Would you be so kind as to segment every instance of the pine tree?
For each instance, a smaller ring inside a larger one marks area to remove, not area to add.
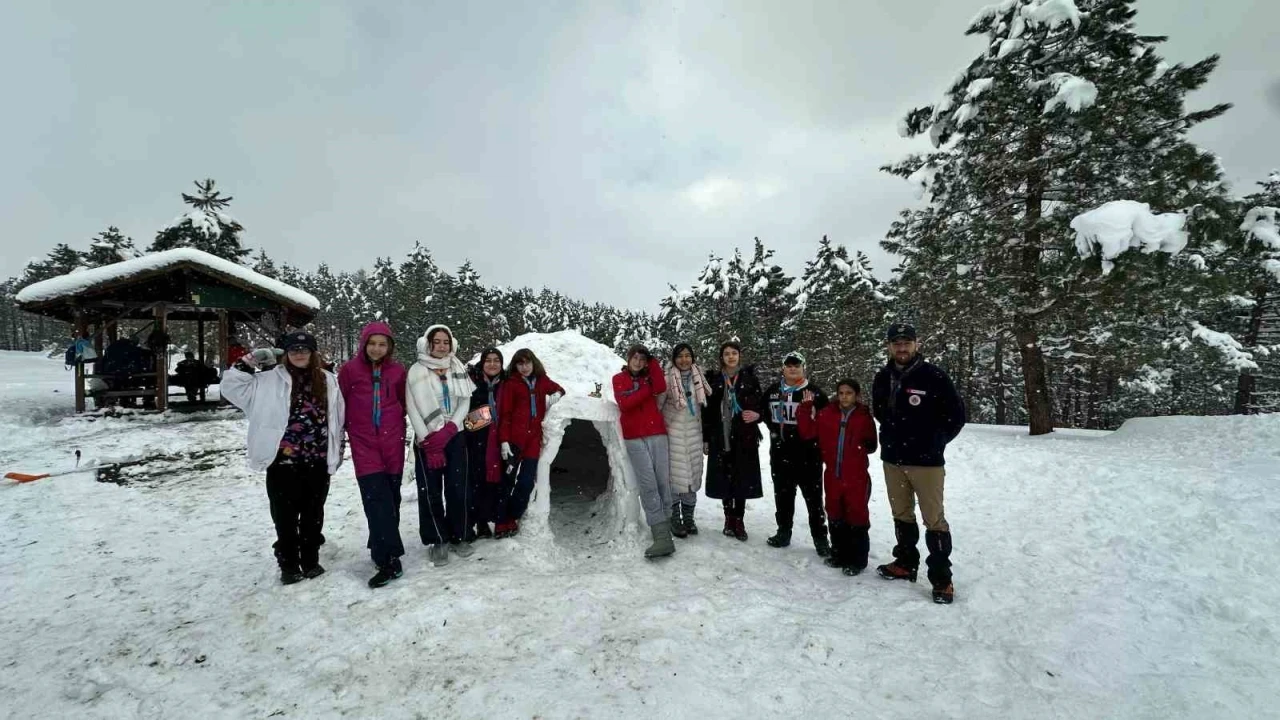
[[[1228,272],[1236,282],[1234,332],[1243,348],[1255,361],[1255,367],[1242,369],[1236,384],[1234,411],[1241,414],[1280,409],[1280,171],[1276,171],[1259,184],[1261,190],[1246,197],[1239,206],[1244,215],[1237,241],[1233,243],[1232,262]]]
[[[278,279],[280,274],[274,262],[265,252],[265,250],[260,248],[254,259],[252,269],[256,272],[267,277]]]
[[[194,195],[182,194],[182,200],[193,208],[176,218],[170,225],[159,231],[149,251],[155,252],[184,247],[194,248],[238,263],[250,252],[241,246],[240,235],[244,230],[243,226],[224,211],[234,198],[221,196],[221,191],[215,190],[215,180],[207,179],[203,182],[196,181],[198,193]]]
[[[90,250],[84,254],[84,262],[91,267],[98,267],[135,258],[140,256],[131,238],[124,236],[117,227],[111,226],[106,230],[101,232],[90,242]]]
[[[1096,286],[1120,280],[1102,274],[1098,260],[1079,259],[1068,223],[1077,214],[1113,199],[1135,199],[1163,212],[1189,208],[1220,187],[1215,158],[1185,140],[1190,127],[1226,112],[1228,105],[1185,113],[1185,94],[1203,85],[1219,59],[1215,56],[1188,67],[1163,63],[1152,49],[1165,38],[1138,36],[1133,30],[1133,0],[1056,0],[1010,0],[980,11],[967,33],[986,35],[989,47],[963,71],[939,103],[909,112],[901,128],[907,136],[928,133],[939,150],[884,169],[921,185],[927,208],[905,212],[883,244],[916,264],[931,263],[935,269],[919,273],[949,288],[963,269],[979,270],[984,281],[973,289],[981,303],[995,306],[1000,332],[1008,331],[1019,351],[1031,434],[1050,432],[1055,421],[1044,344],[1045,331],[1064,313],[1080,312]],[[1184,259],[1144,255],[1122,258],[1139,275],[1161,268],[1171,275],[1186,269]],[[918,286],[905,289],[913,294],[936,290]]]

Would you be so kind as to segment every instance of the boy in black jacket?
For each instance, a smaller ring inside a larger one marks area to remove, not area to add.
[[[765,420],[771,439],[770,460],[776,507],[777,534],[767,539],[769,546],[781,548],[790,545],[797,487],[802,494],[807,508],[810,528],[817,554],[826,558],[830,553],[823,503],[822,461],[816,440],[805,440],[798,435],[795,413],[806,390],[813,393],[815,409],[820,410],[827,405],[828,398],[820,388],[806,379],[806,359],[798,352],[793,351],[786,356],[783,362],[781,381],[774,384],[767,392]]]
[[[880,449],[889,500],[894,519],[897,544],[893,551],[894,561],[876,568],[883,578],[915,581],[920,557],[917,547],[919,536],[914,507],[918,498],[926,529],[927,565],[935,602],[949,604],[954,598],[950,559],[952,545],[950,530],[944,514],[944,453],[946,445],[956,437],[966,422],[965,407],[947,373],[920,357],[916,329],[907,323],[891,325],[886,334],[890,360],[876,375],[873,387],[873,410],[880,427]]]

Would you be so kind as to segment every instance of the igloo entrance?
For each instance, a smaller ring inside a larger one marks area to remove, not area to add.
[[[550,467],[549,526],[556,539],[563,541],[580,540],[599,533],[600,509],[597,502],[608,490],[611,470],[609,456],[599,432],[590,420],[572,419],[565,427],[558,449]]]

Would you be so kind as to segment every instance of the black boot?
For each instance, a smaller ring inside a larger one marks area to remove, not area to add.
[[[671,531],[673,536],[681,539],[686,538],[688,534],[685,523],[683,521],[681,513],[681,505],[678,503],[673,503],[671,510]]]
[[[737,516],[734,520],[734,537],[741,542],[746,542],[748,539],[748,534],[745,528],[744,519],[744,514],[745,508],[741,508]]]
[[[822,528],[812,530],[812,534],[816,553],[820,557],[826,558],[832,554],[832,547],[828,540],[828,533],[827,529],[824,525]]]
[[[852,576],[859,574],[867,567],[869,554],[869,527],[860,527],[846,526],[844,531],[847,550],[847,563],[844,569],[845,574]]]
[[[694,517],[696,505],[682,503],[683,524],[687,535],[693,536],[698,534],[698,529],[696,525]]]
[[[950,604],[954,596],[954,590],[952,582],[951,565],[949,558],[952,548],[951,535],[949,531],[937,531],[927,530],[925,538],[929,553],[926,559],[926,564],[928,568],[928,577],[933,587],[933,597],[935,602],[942,604]]]
[[[400,558],[397,557],[392,559],[390,566],[393,574],[393,579],[399,579],[403,574],[403,567]]]
[[[877,570],[881,576],[887,579],[905,579],[915,583],[920,557],[916,546],[919,539],[919,529],[914,521],[909,522],[894,520],[897,543],[893,550],[895,560],[891,563],[879,566]]]
[[[486,521],[481,523],[477,523],[475,534],[476,539],[489,539],[493,537],[493,533],[488,523]]]
[[[777,548],[784,548],[789,546],[791,541],[791,530],[780,528],[774,536],[767,538],[766,542],[769,546]]]
[[[301,581],[305,577],[296,563],[281,562],[279,565],[280,569],[281,584],[290,585]]]
[[[725,508],[725,522],[723,532],[725,536],[733,537],[736,533],[736,520],[731,509]]]
[[[384,586],[397,577],[391,565],[384,567],[380,567],[375,575],[367,581],[370,588],[379,588]]]
[[[317,562],[317,563],[302,570],[302,575],[308,579],[313,579],[325,573],[325,568]]]
[[[824,563],[827,567],[838,568],[843,568],[847,563],[848,548],[846,538],[846,525],[841,521],[833,520],[830,524],[831,550],[829,556],[825,558]]]

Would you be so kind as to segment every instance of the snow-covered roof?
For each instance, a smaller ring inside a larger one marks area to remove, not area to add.
[[[150,254],[133,259],[68,274],[32,284],[19,292],[15,300],[22,304],[38,304],[81,295],[99,287],[170,271],[181,266],[186,266],[248,286],[258,293],[295,306],[315,312],[320,309],[320,302],[309,293],[258,273],[234,262],[191,248],[179,248]]]

